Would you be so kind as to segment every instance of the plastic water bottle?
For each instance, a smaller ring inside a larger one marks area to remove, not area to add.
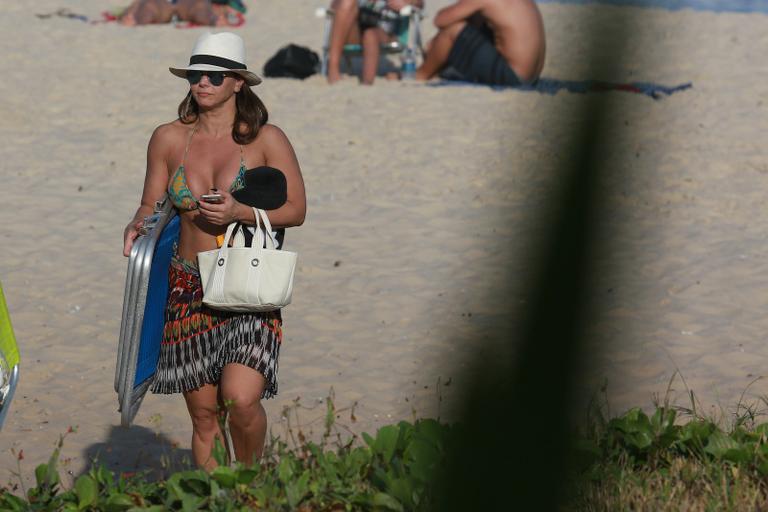
[[[403,55],[402,60],[401,68],[402,78],[405,80],[412,80],[415,78],[416,66],[416,61],[413,49],[411,48],[406,48]]]

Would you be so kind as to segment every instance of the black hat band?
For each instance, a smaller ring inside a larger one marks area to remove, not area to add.
[[[191,56],[189,63],[189,65],[198,64],[207,64],[235,70],[236,69],[248,70],[247,69],[246,65],[235,61],[220,57],[211,55],[200,54]]]

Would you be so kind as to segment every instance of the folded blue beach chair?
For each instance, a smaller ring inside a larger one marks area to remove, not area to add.
[[[144,396],[152,384],[156,369],[164,325],[164,314],[168,293],[168,272],[175,245],[178,239],[180,226],[179,219],[173,206],[167,197],[156,204],[155,213],[144,221],[143,233],[135,241],[129,258],[115,376],[115,389],[118,395],[119,408],[122,426],[130,426],[138,411]]]

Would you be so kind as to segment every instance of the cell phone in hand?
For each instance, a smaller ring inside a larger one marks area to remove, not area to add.
[[[215,194],[205,194],[201,195],[201,200],[210,203],[218,204],[223,202],[223,196],[217,193]]]

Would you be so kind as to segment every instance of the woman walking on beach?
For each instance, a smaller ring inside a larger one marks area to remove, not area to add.
[[[232,193],[244,187],[246,170],[267,165],[282,171],[287,185],[287,199],[284,205],[267,213],[273,227],[280,228],[302,225],[306,209],[305,191],[299,165],[290,142],[280,129],[267,123],[267,109],[250,88],[262,81],[246,68],[243,39],[232,33],[205,33],[197,40],[188,67],[169,69],[173,74],[188,79],[190,90],[178,109],[179,119],[156,128],[149,142],[145,182],[140,206],[124,232],[124,254],[128,256],[144,217],[151,214],[155,203],[167,193],[180,215],[180,235],[169,273],[169,292],[160,357],[152,390],[157,393],[183,393],[193,425],[192,450],[196,464],[207,469],[216,467],[210,453],[216,438],[222,438],[217,418],[219,404],[227,403],[236,460],[251,464],[263,451],[267,421],[261,401],[277,394],[277,372],[282,323],[279,311],[264,313],[232,313],[210,309],[202,304],[202,289],[196,258],[197,252],[217,249],[217,239],[231,222],[255,224],[253,209],[233,199]],[[217,194],[216,202],[205,201],[202,195]]]

